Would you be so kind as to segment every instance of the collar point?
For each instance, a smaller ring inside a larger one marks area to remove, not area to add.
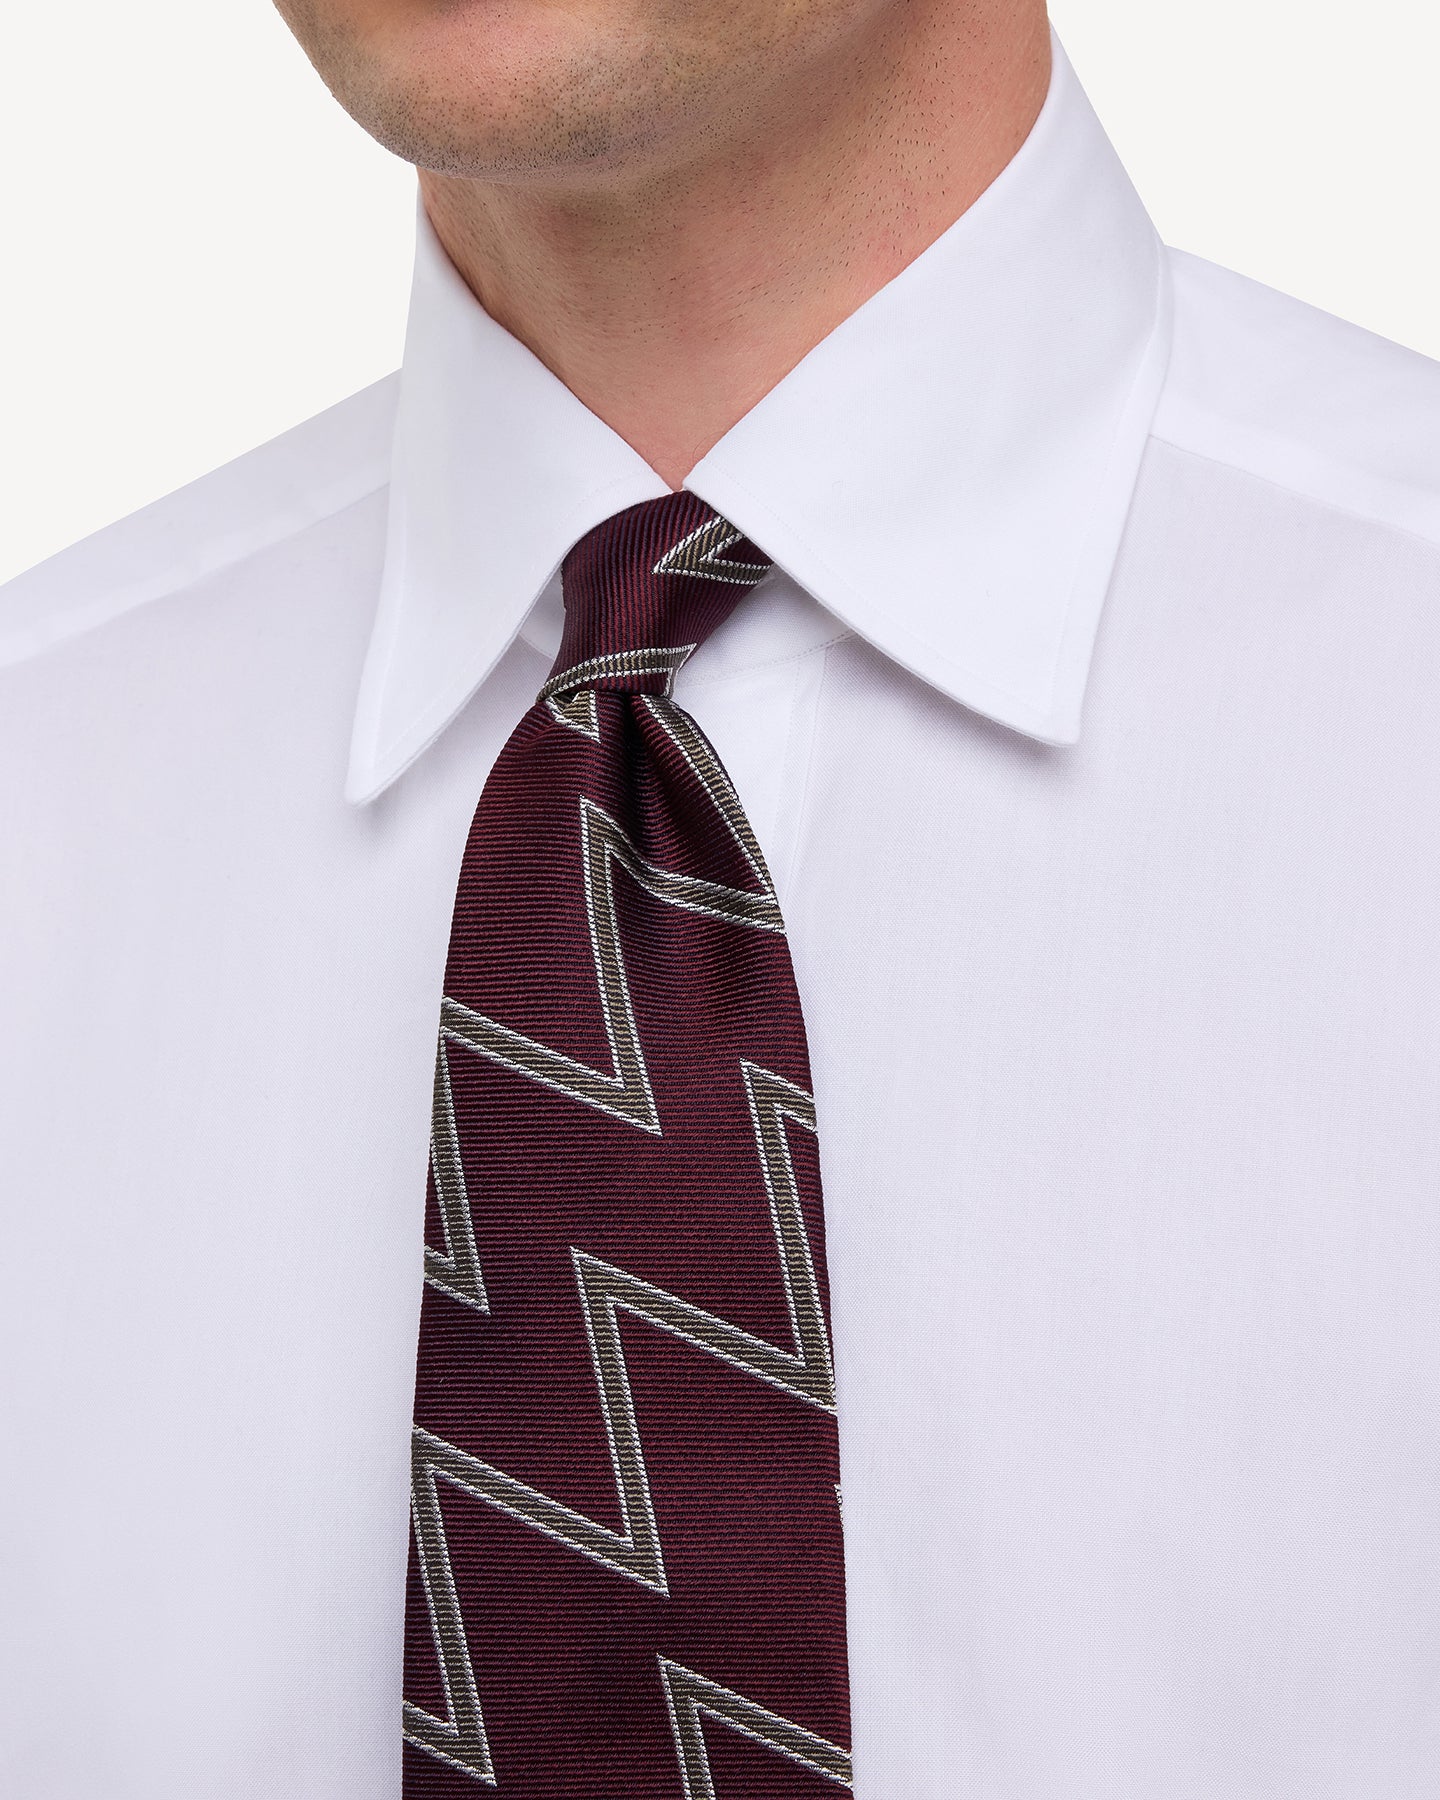
[[[363,808],[375,799],[389,783],[379,772],[368,769],[357,771],[352,769],[348,773],[342,790],[345,802],[354,807]]]
[[[360,809],[372,803],[392,785],[419,753],[419,747],[411,747],[408,755],[401,746],[392,746],[386,752],[353,740],[342,791],[345,802]]]
[[[1061,749],[1072,747],[1080,741],[1079,703],[1042,708],[1008,699],[1000,703],[973,694],[956,696],[966,705],[992,721],[1046,746]]]

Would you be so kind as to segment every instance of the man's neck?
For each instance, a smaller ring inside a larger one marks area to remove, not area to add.
[[[532,350],[583,402],[633,446],[675,488],[705,452],[820,340],[939,236],[982,193],[1023,142],[1044,100],[1051,65],[1044,11],[1012,0],[962,8],[949,0],[914,0],[909,7],[891,8],[869,42],[853,44],[803,92],[787,93],[781,114],[757,114],[730,141],[682,164],[563,190],[420,173],[426,211],[452,262],[489,313]]]

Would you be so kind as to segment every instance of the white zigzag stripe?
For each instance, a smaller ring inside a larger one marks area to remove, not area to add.
[[[773,565],[768,561],[756,563],[727,562],[722,560],[725,551],[742,539],[742,533],[717,513],[677,543],[656,562],[651,573],[657,575],[683,575],[720,581],[751,588],[767,575]]]
[[[668,1590],[617,1315],[626,1311],[821,1409],[834,1412],[835,1398],[830,1349],[784,1124],[786,1118],[814,1130],[813,1102],[801,1089],[747,1061],[742,1067],[767,1194],[795,1345],[788,1351],[575,1247],[571,1253],[610,1450],[624,1530],[618,1533],[589,1519],[482,1460],[416,1426],[414,1436],[417,1468],[439,1475],[659,1593]]]
[[[843,1749],[738,1694],[662,1656],[659,1661],[684,1788],[684,1800],[717,1800],[700,1716],[714,1719],[842,1786],[849,1787],[852,1779],[851,1758]]]
[[[422,1579],[426,1594],[432,1633],[442,1677],[447,1716],[440,1719],[406,1700],[402,1705],[403,1738],[463,1772],[494,1786],[496,1780],[466,1637],[465,1625],[454,1583],[434,1474],[412,1455],[412,1516]]]
[[[454,1114],[445,1037],[438,1042],[432,1111],[431,1165],[446,1247],[445,1254],[425,1246],[424,1273],[428,1283],[481,1312],[489,1311],[478,1260]]]
[[[635,1019],[619,933],[614,886],[614,868],[617,863],[651,895],[679,908],[784,935],[783,920],[764,861],[727,776],[697,727],[671,703],[656,696],[646,696],[652,714],[671,737],[705,789],[727,831],[761,882],[760,891],[749,891],[665,870],[644,858],[614,820],[585,796],[579,802],[582,875],[598,992],[612,1060],[611,1071],[594,1068],[447,997],[441,1008],[442,1035],[530,1078],[657,1136],[662,1132]]]
[[[618,1533],[418,1426],[413,1431],[412,1499],[417,1546],[449,1715],[440,1719],[406,1702],[406,1738],[481,1781],[495,1783],[444,1527],[437,1483],[442,1479],[658,1594],[669,1592],[618,1316],[625,1311],[827,1412],[836,1407],[831,1353],[786,1130],[787,1121],[815,1131],[814,1100],[802,1088],[748,1060],[740,1069],[768,1201],[794,1344],[786,1350],[575,1247],[571,1252],[624,1527]],[[457,1214],[464,1195],[444,1051],[447,1039],[659,1136],[660,1128],[630,1001],[615,913],[612,866],[618,861],[648,892],[669,904],[777,932],[784,928],[762,856],[732,787],[699,728],[668,701],[650,695],[645,702],[682,752],[762,886],[757,894],[673,873],[645,861],[608,814],[581,799],[582,860],[598,986],[612,1052],[613,1074],[589,1067],[450,1000],[443,1001],[433,1157],[448,1254],[426,1250],[427,1280],[470,1305],[488,1311],[466,1205],[463,1229]],[[689,1800],[714,1800],[698,1717],[703,1711],[839,1781],[849,1780],[845,1753],[744,1699],[662,1659],[661,1667]]]

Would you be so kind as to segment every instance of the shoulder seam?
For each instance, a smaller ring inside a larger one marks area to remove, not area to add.
[[[1360,463],[1341,461],[1313,450],[1298,438],[1239,425],[1233,418],[1167,393],[1151,427],[1152,439],[1200,460],[1244,474],[1272,488],[1358,521],[1398,532],[1433,547],[1440,547],[1440,493],[1407,484],[1393,477],[1370,475]],[[1304,474],[1278,474],[1275,466],[1282,452],[1287,463],[1302,454],[1309,466]]]
[[[341,513],[385,487],[389,477],[390,447],[388,431],[382,444],[341,472],[313,485],[279,483],[268,497],[262,494],[252,516],[240,525],[223,522],[215,530],[199,531],[192,552],[170,568],[125,567],[123,550],[114,558],[120,565],[111,576],[97,560],[90,582],[83,561],[77,570],[70,558],[127,527],[187,492],[184,487],[66,549],[0,588],[0,599],[23,594],[28,603],[19,619],[9,626],[0,617],[0,667],[20,663],[79,637],[136,608],[173,597],[189,587],[212,578]],[[197,487],[224,474],[231,464],[198,478]],[[351,403],[374,394],[385,382],[350,397]],[[78,597],[66,601],[66,579],[74,581]],[[293,433],[287,432],[271,443],[283,444]],[[315,420],[294,429],[297,435]],[[268,445],[246,455],[262,454]],[[349,404],[342,401],[331,413]]]

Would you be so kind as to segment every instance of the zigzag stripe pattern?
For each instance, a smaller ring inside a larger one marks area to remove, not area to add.
[[[441,1008],[441,1035],[591,1106],[658,1136],[661,1128],[633,1009],[616,914],[614,868],[618,864],[652,896],[688,910],[782,934],[783,919],[759,850],[726,774],[694,725],[669,701],[648,697],[649,708],[702,780],[729,832],[763,885],[756,893],[661,869],[643,858],[613,819],[586,797],[580,800],[581,865],[590,937],[602,1015],[612,1057],[611,1070],[595,1069],[446,997]]]
[[[615,652],[587,659],[564,670],[548,679],[539,691],[539,700],[545,703],[574,694],[577,689],[593,693],[593,683],[607,677],[630,677],[659,674],[665,678],[668,693],[676,673],[697,646],[691,644],[683,646]]]
[[[573,1243],[568,1250],[621,1521],[618,1531],[417,1423],[412,1435],[412,1510],[416,1554],[443,1693],[441,1712],[405,1701],[403,1735],[437,1762],[479,1784],[500,1787],[469,1644],[484,1623],[463,1609],[442,1508],[446,1489],[482,1502],[658,1599],[672,1590],[625,1349],[623,1317],[642,1323],[821,1413],[833,1416],[837,1399],[821,1284],[811,1252],[789,1131],[815,1132],[814,1098],[794,1082],[743,1056],[739,1066],[789,1323],[789,1342],[775,1342]],[[663,905],[780,938],[785,928],[764,859],[729,779],[699,727],[668,699],[669,684],[687,649],[623,652],[626,668],[665,678],[666,694],[633,694],[681,757],[754,881],[745,888],[682,873],[648,859],[605,808],[583,794],[578,797],[579,860],[596,994],[611,1066],[593,1066],[448,996],[442,1002],[432,1113],[431,1172],[445,1249],[425,1248],[425,1280],[432,1289],[475,1313],[490,1315],[461,1156],[449,1058],[465,1050],[656,1139],[665,1134],[640,1033],[620,934],[615,869]],[[684,1800],[717,1800],[702,1721],[709,1718],[840,1787],[850,1784],[850,1754],[839,1746],[664,1653],[654,1663],[670,1724]],[[655,569],[747,586],[769,567],[719,560],[740,535],[713,517],[663,555]],[[546,683],[538,702],[555,722],[599,745],[602,725],[594,689],[574,686],[591,665],[579,665]]]
[[[465,1774],[494,1786],[496,1779],[466,1637],[466,1628],[457,1593],[436,1486],[436,1469],[420,1453],[412,1453],[412,1515],[432,1633],[441,1672],[447,1717],[439,1718],[406,1700],[402,1707],[403,1738]]]
[[[740,1695],[662,1656],[659,1660],[684,1787],[684,1800],[717,1800],[701,1722],[702,1714],[726,1725],[841,1786],[849,1787],[853,1778],[849,1753]]]
[[[417,1426],[413,1435],[417,1478],[432,1482],[436,1474],[660,1594],[669,1591],[617,1317],[622,1310],[831,1413],[835,1403],[830,1351],[783,1122],[787,1117],[813,1131],[813,1100],[790,1083],[747,1062],[743,1069],[795,1338],[795,1349],[787,1351],[576,1248],[571,1253],[625,1529],[618,1534]]]
[[[815,1131],[813,1096],[748,1061],[742,1071],[795,1340],[794,1350],[783,1349],[574,1247],[572,1257],[625,1530],[615,1532],[417,1426],[413,1434],[413,1505],[419,1550],[451,1718],[443,1721],[406,1704],[406,1734],[485,1780],[493,1777],[436,1490],[439,1477],[660,1594],[669,1592],[617,1315],[623,1310],[827,1411],[835,1407],[831,1354],[785,1129],[786,1119]],[[656,898],[738,922],[784,931],[764,861],[728,778],[702,736],[676,707],[647,696],[650,709],[671,734],[764,886],[757,896],[655,869],[601,810],[582,798],[582,859],[601,1002],[616,1064],[608,1077],[446,999],[443,1006],[431,1147],[449,1257],[426,1248],[426,1279],[484,1311],[484,1292],[460,1166],[444,1044],[450,1039],[646,1130],[660,1130],[624,974],[615,913],[612,867],[617,861]]]
[[[715,515],[679,541],[657,561],[651,573],[658,575],[686,575],[743,586],[753,585],[770,572],[769,562],[740,562],[725,559],[725,552],[742,541],[741,533],[720,516]]]
[[[442,1034],[437,1050],[432,1109],[431,1165],[446,1247],[444,1254],[428,1246],[424,1247],[424,1273],[427,1283],[481,1312],[488,1312],[488,1303],[479,1266],[468,1194],[464,1176],[454,1110],[445,1039]]]

